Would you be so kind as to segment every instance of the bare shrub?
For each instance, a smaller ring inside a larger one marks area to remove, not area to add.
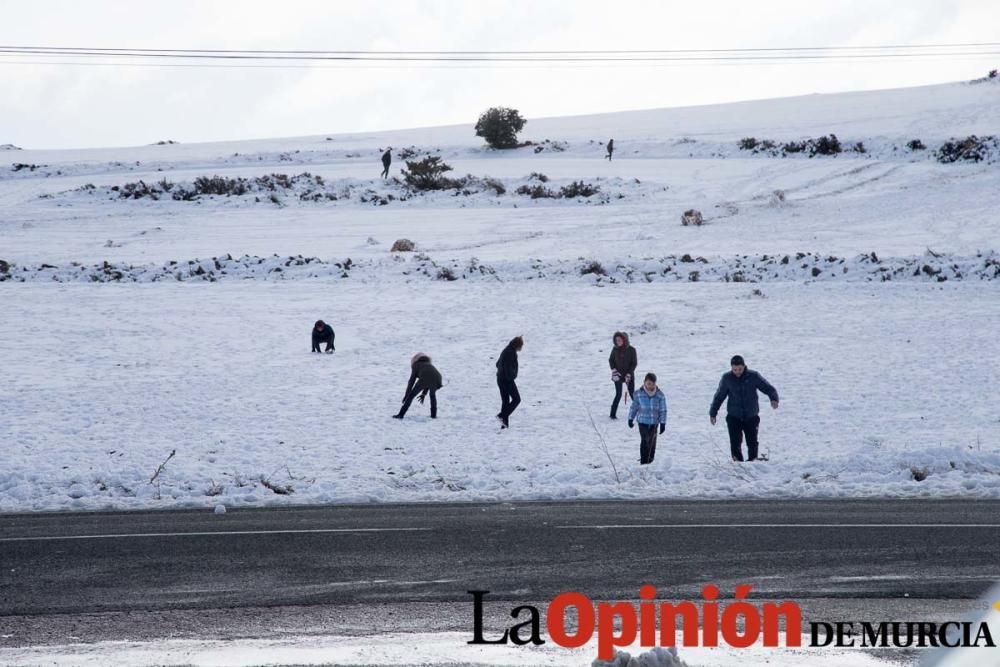
[[[580,181],[575,181],[570,184],[560,189],[560,195],[565,198],[590,197],[599,193],[599,188],[591,184]]]
[[[558,194],[542,185],[538,184],[534,185],[521,185],[515,192],[520,195],[528,196],[532,199],[549,198],[558,198]]]

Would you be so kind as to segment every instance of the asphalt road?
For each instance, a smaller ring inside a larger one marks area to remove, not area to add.
[[[942,609],[957,600],[965,607],[1000,579],[1000,501],[883,500],[775,501],[776,500],[398,505],[231,510],[221,516],[208,511],[0,515],[0,646],[109,637],[145,637],[181,630],[193,637],[206,630],[224,634],[236,622],[243,630],[257,623],[274,632],[276,616],[298,628],[367,632],[408,628],[465,629],[471,625],[471,589],[490,590],[489,600],[546,602],[561,591],[577,590],[596,600],[635,599],[640,585],[651,582],[664,600],[698,599],[701,585],[711,582],[729,596],[738,582],[754,585],[754,597],[800,600],[804,609],[836,609],[841,618],[866,618],[873,609]],[[512,605],[491,604],[488,617],[502,618]]]

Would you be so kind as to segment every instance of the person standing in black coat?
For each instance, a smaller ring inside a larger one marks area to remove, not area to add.
[[[521,399],[515,381],[518,374],[518,353],[523,347],[523,338],[519,336],[512,339],[501,353],[496,363],[497,373],[497,382],[501,397],[501,410],[496,416],[502,423],[502,428],[509,428],[509,415],[520,405]]]
[[[607,158],[610,162],[612,160],[612,156],[614,149],[614,140],[610,139],[606,147],[607,153]]]
[[[778,391],[759,373],[748,369],[742,356],[736,355],[731,358],[731,371],[723,374],[710,407],[710,423],[716,425],[717,414],[722,402],[728,398],[726,419],[731,447],[731,454],[734,461],[743,461],[742,442],[745,433],[747,443],[748,461],[757,460],[758,451],[759,407],[757,391],[768,395],[772,409],[777,409],[779,405]]]
[[[615,388],[615,397],[612,404],[610,414],[611,419],[617,419],[617,411],[622,395],[623,384],[628,389],[628,397],[634,399],[635,388],[634,373],[637,366],[637,351],[630,345],[628,334],[618,331],[613,334],[613,348],[609,357],[609,363],[612,373],[612,378]]]
[[[334,342],[335,334],[333,328],[322,320],[317,320],[312,331],[311,340],[312,338],[312,352],[318,353],[321,352],[320,347],[320,343],[325,343],[326,347],[325,351],[332,354],[335,350]]]
[[[389,172],[390,167],[392,159],[391,152],[391,147],[384,152],[381,159],[384,168],[381,175],[384,179],[388,178]]]
[[[429,392],[430,398],[430,415],[433,420],[437,417],[437,405],[436,392],[443,386],[442,377],[439,371],[432,365],[430,357],[422,353],[417,353],[411,360],[411,373],[404,396],[402,405],[399,411],[393,418],[403,419],[413,400],[419,396],[418,401],[422,404]]]

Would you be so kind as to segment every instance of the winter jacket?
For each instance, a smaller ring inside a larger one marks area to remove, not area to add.
[[[389,167],[391,163],[391,151],[387,151],[383,154],[381,159],[384,167]]]
[[[625,375],[633,375],[637,366],[637,352],[629,343],[628,335],[622,332],[616,332],[613,336],[613,345],[615,338],[621,337],[624,341],[624,345],[621,347],[614,346],[609,357],[609,365],[612,370],[617,370],[624,382]]]
[[[517,378],[518,372],[518,352],[512,344],[508,344],[501,353],[496,363],[498,380],[513,381]]]
[[[728,396],[727,414],[736,418],[745,419],[754,417],[759,414],[758,391],[765,393],[771,401],[779,401],[779,396],[775,388],[760,374],[747,368],[740,377],[736,377],[731,371],[724,373],[721,378],[710,408],[710,416],[715,418],[722,403]]]
[[[439,371],[432,365],[430,357],[425,355],[419,355],[411,362],[411,375],[408,382],[405,395],[409,395],[418,380],[423,389],[428,390],[438,390],[443,386],[442,377]]]
[[[658,388],[651,396],[643,386],[633,394],[633,402],[629,410],[628,417],[629,421],[637,420],[642,425],[666,424],[667,418],[667,403],[664,393]]]
[[[314,327],[312,330],[312,344],[315,349],[321,342],[328,343],[332,348],[334,345],[335,334],[333,328],[326,322],[322,330],[318,330]]]

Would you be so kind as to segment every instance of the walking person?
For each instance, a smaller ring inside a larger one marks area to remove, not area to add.
[[[606,147],[607,153],[607,158],[610,162],[612,160],[612,156],[614,149],[614,141],[612,137],[609,141]]]
[[[610,412],[610,419],[616,419],[618,406],[622,396],[623,384],[627,389],[629,398],[634,399],[635,388],[634,373],[637,366],[637,352],[630,344],[628,334],[617,330],[613,335],[613,348],[609,357],[609,363],[612,373],[612,378],[615,388],[615,395]]]
[[[523,347],[524,342],[522,336],[517,336],[510,341],[501,353],[496,363],[497,373],[497,382],[501,398],[501,410],[496,416],[502,423],[501,429],[509,428],[509,417],[521,402],[520,396],[515,381],[518,374],[518,353]]]
[[[730,441],[732,460],[743,461],[742,442],[745,434],[747,444],[747,461],[756,461],[758,454],[759,406],[757,392],[760,391],[769,397],[772,409],[779,408],[779,396],[777,390],[758,372],[748,369],[742,356],[736,355],[731,358],[731,370],[722,375],[710,407],[710,423],[716,425],[718,411],[723,401],[728,399],[726,421]]]
[[[317,320],[314,325],[311,335],[312,345],[312,352],[317,353],[321,352],[320,346],[321,342],[326,344],[325,352],[332,354],[335,350],[334,342],[335,338],[335,333],[332,327],[322,320]]]
[[[415,397],[422,404],[429,393],[430,397],[430,415],[433,420],[437,418],[437,403],[436,392],[443,386],[441,373],[432,365],[430,357],[423,353],[418,353],[411,358],[411,371],[400,410],[392,418],[403,419]]]
[[[657,376],[651,372],[645,375],[643,384],[639,391],[635,393],[634,399],[628,414],[628,427],[633,429],[635,421],[638,421],[640,436],[640,464],[645,465],[653,462],[655,455],[657,436],[664,433],[667,419],[667,402],[664,394],[657,386]]]
[[[381,160],[383,165],[383,170],[381,174],[382,178],[384,179],[388,178],[389,172],[390,167],[392,159],[391,152],[391,147],[383,153]]]

